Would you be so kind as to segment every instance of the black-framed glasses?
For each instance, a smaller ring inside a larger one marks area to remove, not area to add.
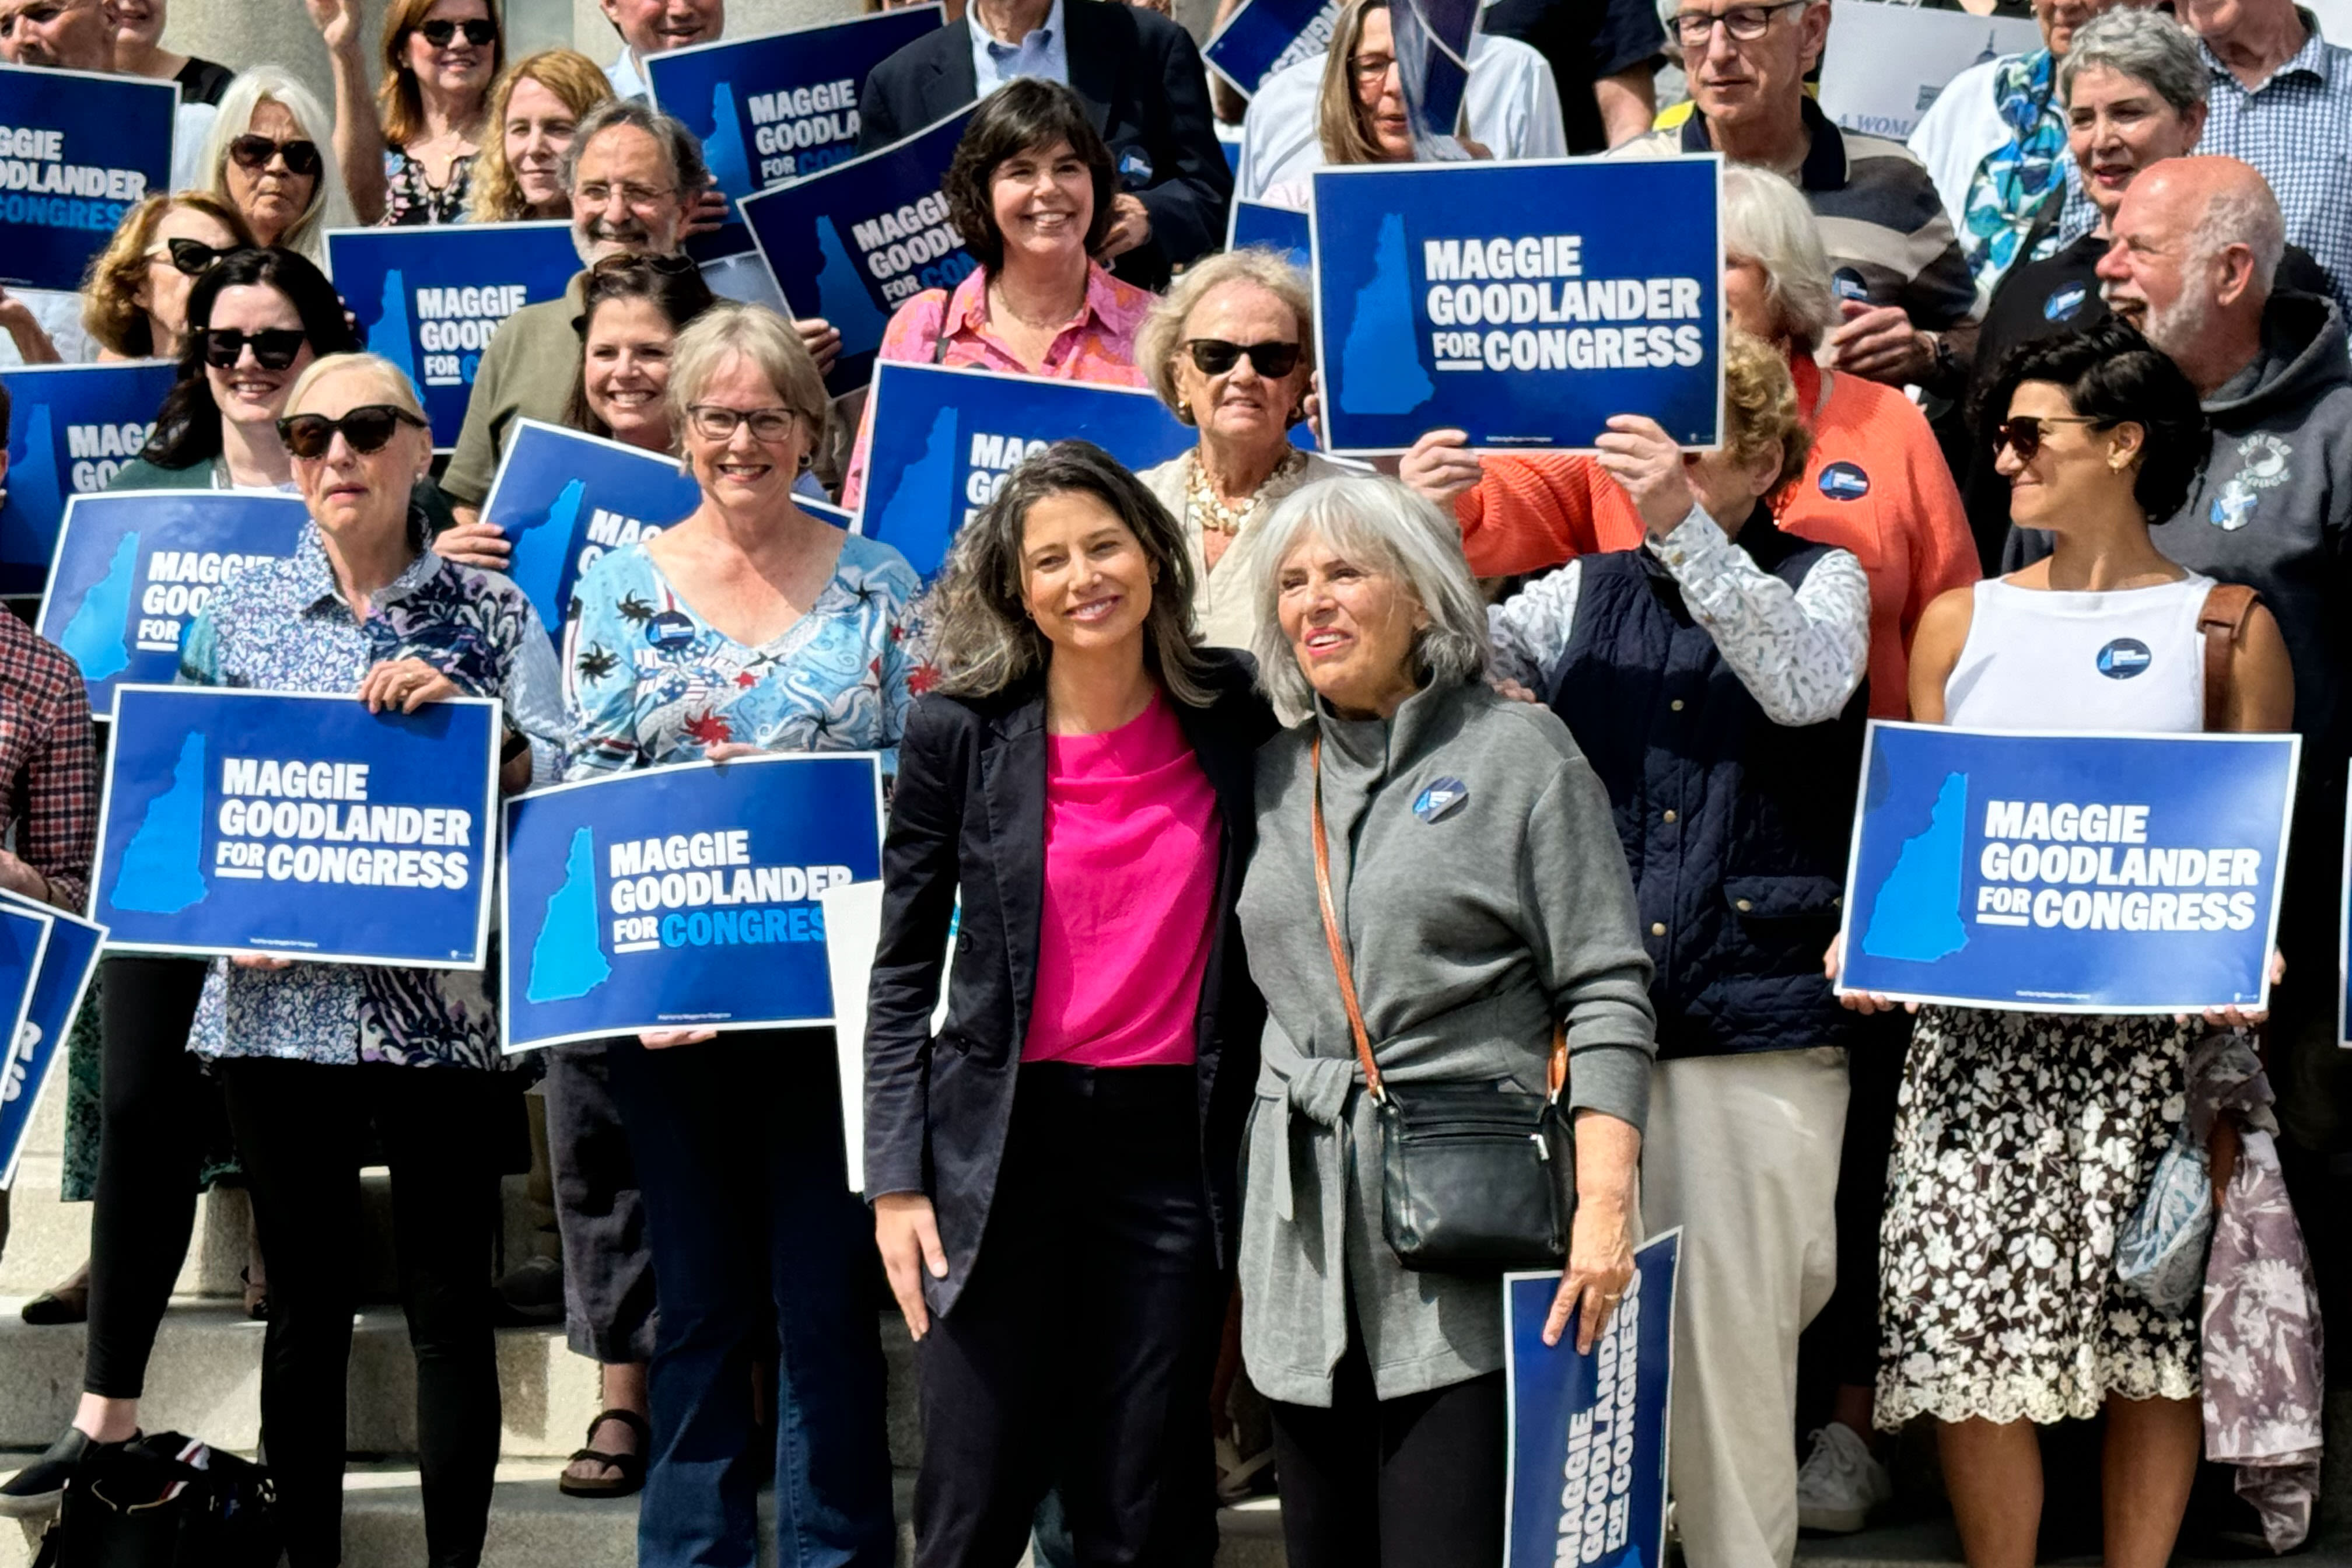
[[[209,365],[225,371],[238,364],[244,350],[249,345],[259,366],[273,372],[287,370],[300,353],[308,336],[303,328],[267,329],[249,333],[236,329],[209,329],[205,335],[205,359]]]
[[[298,176],[316,176],[321,168],[321,157],[317,143],[305,138],[282,142],[251,132],[235,138],[228,145],[229,157],[242,169],[257,174],[266,169],[273,160],[282,155],[289,172]]]
[[[146,254],[152,258],[167,259],[175,269],[191,278],[199,278],[224,258],[244,247],[215,247],[189,237],[173,237],[150,247]]]
[[[688,410],[689,420],[696,433],[705,439],[719,443],[730,439],[740,426],[748,426],[754,440],[766,445],[779,444],[793,435],[800,417],[793,410],[779,407],[742,410],[714,405],[694,405]]]
[[[1202,338],[1187,340],[1184,345],[1196,369],[1205,375],[1217,376],[1231,373],[1243,357],[1247,357],[1258,374],[1276,381],[1289,374],[1298,363],[1303,350],[1300,343],[1273,341],[1244,345],[1222,340]]]
[[[497,24],[487,18],[471,18],[461,21],[446,18],[435,18],[421,23],[416,30],[434,48],[446,48],[460,32],[468,45],[478,47],[488,47],[497,41],[498,34]]]
[[[1732,39],[1745,43],[1762,37],[1769,28],[1774,13],[1809,4],[1812,0],[1775,0],[1771,4],[1735,5],[1721,13],[1689,10],[1676,12],[1672,22],[1679,40],[1685,49],[1706,46],[1717,24],[1720,23]]]
[[[2087,416],[2015,416],[1993,428],[1993,451],[1996,456],[2004,445],[2015,454],[2020,463],[2031,463],[2037,455],[2042,443],[2044,426],[2058,425],[2096,426],[2103,422]]]
[[[281,418],[276,424],[281,440],[292,457],[308,460],[324,457],[335,435],[341,433],[352,451],[365,456],[383,449],[401,424],[425,429],[425,422],[396,405],[368,405],[356,407],[336,419],[316,414],[302,414]]]

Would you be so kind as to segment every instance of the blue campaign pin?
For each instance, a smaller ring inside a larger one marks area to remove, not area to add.
[[[1426,823],[1436,823],[1454,814],[1466,802],[1468,793],[1466,785],[1457,778],[1447,776],[1433,782],[1415,799],[1412,808],[1414,814]]]
[[[2073,283],[2061,288],[2048,296],[2043,308],[2045,319],[2053,321],[2068,321],[2078,313],[2086,300],[2088,292],[2087,286],[2081,283]]]
[[[1150,185],[1155,168],[1148,153],[1141,147],[1130,146],[1123,151],[1118,159],[1117,168],[1122,185],[1131,191]]]
[[[694,641],[696,634],[692,618],[677,610],[666,610],[653,616],[647,623],[646,634],[648,643],[656,648],[672,649],[686,647]]]
[[[1832,273],[1832,283],[1835,293],[1840,300],[1865,302],[1869,300],[1867,286],[1861,273],[1852,267],[1841,267]]]
[[[1818,477],[1818,488],[1826,498],[1842,501],[1851,501],[1866,496],[1870,489],[1870,480],[1866,471],[1852,462],[1839,461],[1828,465]]]
[[[2105,645],[2096,654],[2095,665],[2100,673],[2112,679],[2124,679],[2137,676],[2147,668],[2152,658],[2152,652],[2146,644],[2135,638],[2119,637]]]

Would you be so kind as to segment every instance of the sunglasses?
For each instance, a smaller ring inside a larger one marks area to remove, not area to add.
[[[1279,379],[1290,374],[1298,364],[1302,351],[1300,343],[1272,341],[1246,345],[1213,339],[1188,339],[1184,345],[1196,369],[1205,375],[1217,376],[1230,373],[1243,357],[1248,358],[1257,374],[1270,379]]]
[[[369,405],[353,408],[337,419],[316,414],[302,414],[279,419],[276,426],[283,444],[295,458],[316,459],[325,456],[336,433],[341,433],[352,451],[365,456],[383,449],[401,424],[425,429],[425,422],[394,405]]]
[[[146,254],[152,258],[166,258],[175,269],[191,278],[201,277],[220,260],[232,254],[242,247],[216,247],[185,237],[172,237],[151,248]]]
[[[228,145],[229,155],[239,167],[257,174],[267,168],[273,159],[282,155],[289,172],[297,176],[315,176],[321,169],[321,158],[317,143],[304,138],[281,142],[259,134],[249,133],[235,138]]]
[[[1994,428],[1992,451],[1997,456],[2003,445],[2013,452],[2020,463],[2032,463],[2041,448],[2044,426],[2058,425],[2098,425],[2100,421],[2084,416],[2021,416],[2012,417]]]
[[[267,329],[250,333],[234,329],[211,329],[205,332],[205,359],[214,368],[229,370],[238,363],[244,349],[249,345],[260,368],[275,372],[289,368],[307,341],[305,330],[298,329]]]
[[[425,21],[416,29],[434,48],[446,48],[460,31],[468,44],[477,47],[488,47],[498,39],[498,30],[495,23],[486,18],[467,19],[462,22],[443,18]]]
[[[647,271],[665,276],[679,276],[698,269],[699,264],[684,253],[662,255],[631,252],[617,252],[601,258],[590,269],[593,275],[613,275],[640,271]]]

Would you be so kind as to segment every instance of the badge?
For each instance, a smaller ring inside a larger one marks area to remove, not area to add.
[[[2077,282],[2053,292],[2046,300],[2043,308],[2045,319],[2052,321],[2069,321],[2078,313],[2087,298],[2087,286]]]
[[[1413,803],[1412,811],[1425,823],[1434,824],[1455,813],[1466,802],[1468,792],[1465,784],[1457,778],[1447,776],[1434,781],[1423,791]]]
[[[2143,643],[2131,637],[2119,637],[2108,643],[2098,651],[2095,663],[2100,673],[2112,679],[2126,679],[2137,676],[2147,668],[2152,658],[2151,650]]]
[[[1850,267],[1841,267],[1832,273],[1833,289],[1839,300],[1867,303],[1869,299],[1866,283],[1858,270]]]
[[[1870,489],[1870,480],[1865,471],[1853,462],[1840,461],[1827,465],[1819,477],[1818,487],[1824,497],[1840,501],[1853,501],[1866,496]]]
[[[1138,190],[1149,185],[1153,176],[1153,165],[1147,153],[1139,147],[1130,146],[1122,152],[1116,167],[1122,184],[1128,190]]]
[[[677,610],[666,610],[653,616],[646,625],[646,635],[647,642],[655,647],[665,649],[677,649],[690,646],[695,639],[696,632],[691,617]]]
[[[2239,479],[2231,479],[2213,499],[2208,519],[2214,525],[2227,531],[2238,531],[2252,522],[2260,497]]]

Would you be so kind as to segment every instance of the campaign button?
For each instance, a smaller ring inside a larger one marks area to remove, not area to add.
[[[2119,637],[2109,642],[2098,651],[2095,662],[2099,672],[2112,679],[2124,679],[2137,676],[2147,668],[2152,658],[2151,650],[2143,643],[2131,637]]]
[[[1819,477],[1818,487],[1824,497],[1840,501],[1850,501],[1861,499],[1870,492],[1870,480],[1865,471],[1854,463],[1840,461],[1828,465]]]
[[[648,643],[658,648],[676,649],[686,647],[694,642],[696,634],[692,618],[677,610],[667,610],[656,615],[647,623],[646,634]]]
[[[1468,791],[1465,784],[1457,778],[1447,776],[1434,781],[1422,792],[1412,805],[1413,813],[1426,823],[1436,823],[1454,814],[1466,802]]]
[[[2043,306],[2045,319],[2052,321],[2063,321],[2070,320],[2079,312],[2087,298],[2087,286],[2080,282],[2062,287],[2048,296]]]

